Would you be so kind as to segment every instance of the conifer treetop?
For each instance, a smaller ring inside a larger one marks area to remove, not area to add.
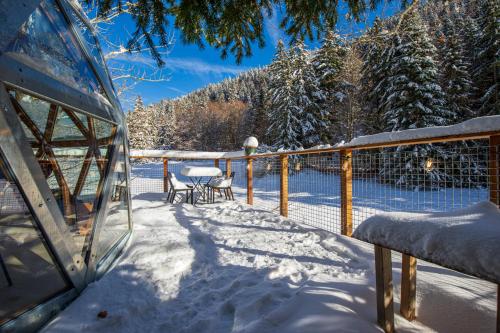
[[[197,1],[183,0],[178,1],[170,0],[81,0],[89,4],[94,1],[97,6],[98,16],[104,17],[113,11],[127,9],[135,23],[135,29],[127,45],[130,50],[136,50],[140,45],[140,38],[145,38],[146,44],[159,65],[164,64],[160,54],[157,50],[157,46],[166,46],[168,42],[168,29],[172,25],[179,30],[183,42],[197,45],[202,48],[206,45],[217,48],[224,59],[229,54],[234,55],[238,63],[246,56],[251,56],[254,42],[260,47],[265,47],[264,30],[265,19],[272,16],[278,11],[283,13],[280,26],[293,41],[307,37],[311,39],[319,39],[328,31],[334,29],[337,22],[339,1],[335,0],[302,1],[290,0],[223,1],[215,0],[201,0]],[[361,20],[362,14],[369,10],[375,9],[382,0],[347,0],[348,16],[354,20]],[[406,5],[412,0],[404,0],[402,5]]]

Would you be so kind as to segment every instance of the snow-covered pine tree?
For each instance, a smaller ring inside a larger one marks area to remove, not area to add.
[[[343,141],[348,142],[358,135],[362,133],[364,117],[361,107],[363,99],[360,96],[362,74],[361,76],[362,61],[360,57],[359,52],[355,46],[351,45],[350,47],[346,47],[348,53],[347,54],[342,68],[338,75],[338,79],[339,83],[337,87],[336,99],[332,101],[334,107],[333,116],[335,120],[332,127],[334,130],[336,141],[334,142],[339,142]]]
[[[479,23],[481,35],[477,45],[478,51],[476,62],[477,66],[474,75],[474,80],[480,94],[478,97],[478,116],[491,115],[495,115],[500,114],[500,89],[499,84],[500,78],[500,3],[496,0],[481,0]]]
[[[363,108],[365,115],[365,128],[366,134],[373,134],[382,132],[386,130],[386,126],[383,107],[385,90],[388,85],[387,81],[390,76],[391,53],[390,52],[391,40],[383,22],[377,18],[374,23],[373,27],[367,31],[363,45],[364,49],[363,56],[362,76]]]
[[[302,109],[297,105],[293,79],[293,70],[289,52],[285,48],[283,42],[279,41],[273,62],[269,66],[269,90],[271,102],[271,107],[268,114],[269,120],[269,124],[268,134],[272,141],[272,146],[277,149],[294,150],[298,149],[302,147],[301,140],[302,129],[301,116]]]
[[[441,58],[441,84],[446,97],[446,105],[454,117],[453,122],[460,122],[472,117],[473,113],[471,107],[471,103],[473,99],[473,82],[469,71],[471,66],[470,60],[466,58],[464,44],[462,26],[463,28],[463,19],[460,15],[454,14],[450,14],[444,21],[440,48]]]
[[[324,122],[326,130],[321,133],[321,139],[325,142],[331,142],[339,138],[333,133],[332,124],[339,122],[335,117],[335,105],[343,99],[344,95],[340,93],[340,87],[341,83],[339,78],[339,74],[342,70],[347,52],[347,48],[343,39],[333,31],[329,31],[326,35],[320,48],[315,52],[312,60],[316,76],[319,81],[320,88],[324,97],[320,105],[321,109],[321,115]]]
[[[480,65],[474,61],[477,57],[479,52],[478,49],[478,39],[479,41],[482,35],[478,24],[477,19],[465,13],[458,13],[463,16],[461,16],[459,22],[462,26],[460,28],[462,32],[461,36],[463,40],[464,44],[464,53],[466,57],[471,60],[471,65],[469,69],[470,73],[476,73],[476,65]]]
[[[447,13],[442,25],[442,36],[438,39],[441,45],[439,46],[441,57],[441,84],[445,93],[447,106],[455,118],[451,120],[456,123],[469,119],[473,117],[472,105],[474,97],[474,91],[473,84],[470,72],[471,66],[470,60],[467,56],[467,51],[465,47],[465,24],[463,15],[460,14],[454,6],[450,6],[449,12]],[[482,186],[481,182],[485,175],[484,173],[485,167],[480,166],[487,161],[481,161],[479,156],[476,152],[478,148],[476,142],[468,140],[444,145],[449,153],[449,161],[447,161],[447,168],[453,177],[453,186],[458,187],[477,187]]]
[[[292,67],[292,87],[296,101],[295,102],[296,107],[300,109],[298,115],[301,125],[301,143],[306,148],[323,143],[322,139],[326,134],[328,129],[326,121],[327,119],[326,114],[321,106],[324,100],[324,96],[319,85],[319,81],[316,76],[309,52],[305,48],[303,41],[299,39],[290,50],[290,59]]]
[[[158,138],[157,143],[158,148],[163,149],[174,149],[177,143],[177,126],[176,115],[174,111],[173,103],[169,103],[168,101],[161,101],[155,108],[156,113],[155,115],[157,131]]]
[[[455,117],[445,106],[445,100],[443,92],[438,82],[438,66],[435,60],[437,52],[428,35],[425,25],[416,9],[405,13],[401,20],[400,29],[395,36],[390,51],[390,62],[389,75],[384,81],[383,108],[388,131],[396,131],[434,126],[448,125]],[[426,169],[425,164],[428,159],[432,159],[436,161],[447,158],[446,151],[439,146],[428,144],[427,145],[401,146],[387,154],[381,170],[382,179],[415,189],[422,187],[431,188],[447,182],[451,176],[440,168]]]
[[[133,149],[154,149],[156,142],[156,129],[153,123],[153,113],[151,109],[144,106],[141,96],[137,96],[133,111],[128,113],[127,118],[127,122],[130,144]]]

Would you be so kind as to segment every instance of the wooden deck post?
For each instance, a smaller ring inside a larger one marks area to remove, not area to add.
[[[168,180],[168,160],[167,158],[163,158],[163,182],[164,192],[168,192],[169,189],[168,188],[169,185]]]
[[[377,318],[378,324],[382,327],[385,332],[390,333],[394,332],[394,321],[393,298],[392,266],[391,257],[391,250],[376,245],[374,246],[375,258],[376,284],[377,314]]]
[[[214,167],[219,168],[219,159],[214,159]]]
[[[285,216],[283,217],[288,217],[288,155],[281,155],[280,158],[281,169],[280,174],[280,215]]]
[[[496,136],[491,136],[489,139],[489,166],[488,166],[490,181],[490,201],[500,206],[500,173],[499,169],[500,165],[500,135]]]
[[[226,159],[226,175],[229,177],[231,174],[231,161],[230,159]]]
[[[415,257],[409,255],[403,254],[402,257],[402,266],[401,289],[401,299],[400,312],[403,317],[412,322],[416,317],[416,281],[417,265],[417,261]]]
[[[253,159],[248,157],[247,162],[247,204],[252,205],[253,205]],[[229,170],[228,168],[228,172],[230,172]]]
[[[341,176],[341,234],[343,235],[352,236],[352,152],[349,150],[340,150]]]

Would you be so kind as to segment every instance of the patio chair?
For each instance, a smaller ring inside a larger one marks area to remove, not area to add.
[[[168,174],[169,190],[167,195],[167,199],[170,203],[174,203],[176,197],[179,192],[181,193],[184,192],[186,193],[186,204],[190,198],[192,204],[194,203],[194,199],[193,186],[185,184],[179,181],[176,177],[174,173],[170,172],[168,172]]]
[[[224,170],[222,170],[222,175],[220,176],[214,177],[209,180],[204,186],[209,194],[209,201],[210,199],[210,187],[213,185],[215,185],[225,179],[226,179],[226,171]],[[221,198],[222,197],[222,193],[221,191],[216,189],[216,190],[219,194]]]
[[[207,186],[209,190],[209,194],[211,202],[215,202],[215,191],[219,192],[224,191],[225,199],[227,200],[229,199],[234,201],[234,195],[232,189],[232,184],[234,177],[235,173],[231,172],[230,176],[220,177],[210,182]]]

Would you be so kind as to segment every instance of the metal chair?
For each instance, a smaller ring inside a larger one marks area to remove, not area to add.
[[[177,180],[176,176],[172,172],[168,172],[168,176],[167,174],[169,185],[169,190],[167,195],[167,199],[170,203],[174,203],[175,199],[175,198],[179,192],[186,192],[186,203],[188,203],[190,198],[192,204],[194,204],[194,199],[193,186],[185,184]]]
[[[221,181],[227,177],[226,174],[227,172],[224,170],[222,170],[222,174],[221,176],[213,177],[205,184],[204,185],[204,189],[205,187],[208,193],[208,199],[210,202],[211,197],[210,196],[210,186],[216,184]],[[216,190],[219,194],[220,197],[222,197],[222,193],[220,190]]]
[[[222,177],[216,179],[212,182],[210,182],[207,186],[209,190],[209,196],[212,203],[216,202],[215,201],[215,191],[219,192],[224,191],[225,199],[227,200],[231,200],[235,201],[234,196],[232,189],[232,181],[233,183],[235,173],[231,172],[230,176]]]

